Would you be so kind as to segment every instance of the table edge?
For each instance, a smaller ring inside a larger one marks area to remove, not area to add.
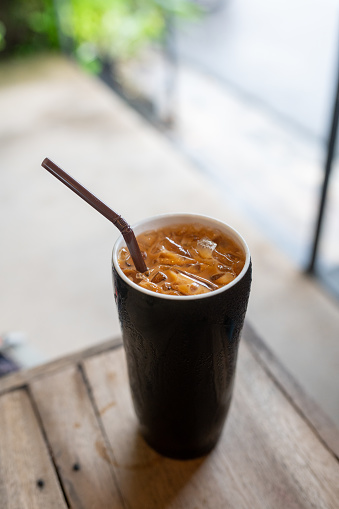
[[[81,363],[84,359],[118,348],[122,346],[122,337],[114,337],[116,338],[106,340],[88,348],[66,355],[29,369],[24,369],[5,376],[0,379],[0,396],[4,393],[9,392],[29,384],[32,380],[41,376],[45,376],[53,372],[59,371],[70,365]]]

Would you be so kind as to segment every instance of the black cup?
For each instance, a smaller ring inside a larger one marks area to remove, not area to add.
[[[251,285],[251,263],[249,250],[243,238],[230,226],[209,217],[189,214],[169,214],[147,219],[132,227],[136,235],[148,230],[157,229],[170,224],[197,223],[216,228],[231,236],[241,245],[246,254],[245,266],[235,280],[218,290],[195,296],[170,296],[149,291],[135,284],[124,275],[117,262],[117,254],[125,244],[123,237],[119,237],[113,249],[113,277],[116,299],[126,355],[131,393],[141,432],[148,444],[158,452],[172,458],[186,459],[201,456],[209,452],[216,444],[221,434],[231,401],[240,335],[243,326]]]

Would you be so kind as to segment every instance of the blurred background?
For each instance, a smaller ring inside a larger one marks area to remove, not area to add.
[[[233,223],[248,240],[254,261],[253,290],[248,314],[250,322],[287,368],[324,410],[339,424],[339,180],[337,152],[339,33],[339,0],[278,0],[274,3],[264,0],[65,0],[2,0],[0,7],[0,281],[0,332],[3,350],[19,366],[27,367],[94,344],[120,333],[110,280],[110,253],[117,234],[106,221],[39,167],[46,155],[58,163],[132,223],[149,215],[181,210],[202,213]]]

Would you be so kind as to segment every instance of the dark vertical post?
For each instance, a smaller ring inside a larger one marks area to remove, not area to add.
[[[327,153],[324,171],[324,176],[317,219],[315,231],[309,264],[306,268],[306,273],[313,274],[315,273],[319,244],[323,223],[325,207],[327,199],[327,194],[330,176],[336,147],[339,113],[339,65],[338,67],[337,88],[331,122],[327,145]]]

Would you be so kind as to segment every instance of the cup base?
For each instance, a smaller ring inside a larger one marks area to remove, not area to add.
[[[195,459],[200,458],[207,455],[217,446],[218,440],[201,448],[191,449],[174,450],[173,448],[165,448],[167,447],[155,443],[143,434],[142,435],[143,438],[148,445],[150,447],[159,454],[163,456],[171,459],[182,460],[191,460]]]

